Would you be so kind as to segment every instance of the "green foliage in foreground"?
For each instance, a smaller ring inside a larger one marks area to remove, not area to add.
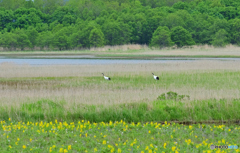
[[[230,145],[239,146],[238,142],[240,141],[240,130],[239,126],[227,126],[221,125],[217,126],[213,125],[201,125],[199,124],[186,126],[177,124],[170,125],[169,123],[162,124],[150,122],[145,124],[138,123],[136,124],[132,123],[130,124],[122,121],[118,122],[98,123],[92,123],[85,121],[79,121],[78,123],[60,122],[56,120],[53,122],[11,122],[11,118],[7,122],[3,121],[0,122],[0,137],[1,152],[66,152],[100,152],[105,153],[112,152],[116,153],[129,152],[152,152],[156,153],[161,151],[168,152],[173,152],[177,153],[182,152],[211,152],[210,145]],[[239,149],[215,149],[214,152],[239,152]]]
[[[68,110],[64,108],[65,102],[56,102],[49,100],[43,99],[38,101],[34,103],[25,103],[19,108],[10,107],[12,108],[2,107],[0,110],[0,120],[6,120],[10,118],[17,121],[39,121],[43,120],[48,121],[52,121],[56,119],[63,121],[70,121],[87,120],[93,122],[101,122],[118,121],[123,120],[127,122],[138,122],[161,121],[196,121],[229,120],[238,120],[240,117],[240,99],[228,100],[223,99],[219,100],[212,99],[208,100],[178,101],[188,96],[183,95],[179,95],[175,97],[173,93],[172,97],[165,97],[165,100],[162,94],[155,102],[149,103],[133,103],[121,104],[112,106],[94,105],[80,104],[71,106]]]

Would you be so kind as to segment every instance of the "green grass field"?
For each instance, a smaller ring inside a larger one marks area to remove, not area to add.
[[[218,150],[211,150],[209,145],[234,145],[239,146],[240,93],[239,80],[240,70],[238,66],[239,62],[229,62],[225,61],[215,62],[204,61],[204,63],[198,62],[187,63],[159,64],[121,65],[67,66],[53,66],[43,67],[19,66],[8,64],[0,64],[0,89],[1,98],[0,119],[1,123],[0,134],[2,138],[0,142],[3,152],[109,152],[223,152],[240,152],[236,149]],[[103,72],[113,80],[105,81],[100,72]],[[151,71],[160,77],[159,82],[153,79]],[[171,124],[164,124],[166,121]],[[183,125],[177,123],[185,123]]]

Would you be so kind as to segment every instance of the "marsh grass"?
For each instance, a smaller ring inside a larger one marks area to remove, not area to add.
[[[236,99],[230,100],[222,99],[218,100],[214,99],[204,100],[184,101],[180,101],[172,99],[160,100],[156,100],[150,103],[140,102],[142,103],[130,103],[114,105],[107,105],[109,106],[101,105],[75,104],[68,108],[63,105],[69,105],[64,101],[53,101],[46,99],[42,99],[32,103],[23,103],[19,108],[15,108],[12,106],[10,110],[3,107],[0,110],[1,115],[0,120],[7,120],[10,118],[17,121],[39,121],[43,120],[48,121],[53,121],[56,119],[60,121],[72,121],[87,120],[91,122],[100,122],[119,121],[123,120],[127,122],[144,122],[153,121],[157,122],[172,121],[198,122],[209,121],[235,121],[239,120],[240,116],[239,110],[240,106],[240,99]]]
[[[159,64],[142,64],[138,65],[130,64],[113,65],[77,66],[65,65],[44,67],[46,66],[33,67],[29,66],[18,66],[11,64],[0,65],[1,74],[0,75],[0,100],[1,104],[0,115],[0,119],[5,119],[12,118],[19,121],[34,120],[32,121],[46,120],[50,121],[55,119],[76,121],[80,119],[88,120],[93,122],[121,120],[122,119],[129,122],[166,121],[197,121],[220,120],[235,120],[239,119],[239,108],[240,82],[239,78],[240,62],[222,61],[215,62],[209,61],[200,61],[202,62]],[[180,95],[189,95],[189,98],[185,99],[178,98],[174,99],[156,99],[161,95],[170,91],[174,92]],[[105,81],[100,73],[103,72],[113,80]],[[153,79],[151,72],[153,72],[160,77],[159,82]]]
[[[177,46],[162,48],[153,48],[146,46],[148,45],[132,44],[128,44],[126,45],[107,46],[95,48],[97,47],[89,48],[83,48],[79,50],[74,50],[56,51],[52,50],[42,51],[38,50],[34,51],[35,50],[17,51],[5,51],[1,50],[0,55],[11,55],[9,56],[18,55],[82,55],[89,54],[94,55],[98,55],[111,54],[116,56],[121,55],[148,55],[155,56],[153,55],[174,56],[192,56],[196,55],[197,56],[201,55],[204,57],[210,56],[214,57],[219,56],[230,56],[228,57],[240,56],[239,50],[240,46],[230,44],[225,47],[215,47],[211,45],[201,45],[187,46],[180,48],[175,47]]]

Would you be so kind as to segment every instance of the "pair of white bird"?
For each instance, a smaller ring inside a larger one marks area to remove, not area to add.
[[[110,77],[107,77],[103,74],[105,73],[102,73],[104,77],[105,80],[111,80]],[[159,77],[155,75],[152,73],[155,80],[159,80]]]

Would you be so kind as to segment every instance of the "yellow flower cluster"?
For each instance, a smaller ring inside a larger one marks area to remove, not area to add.
[[[171,152],[175,153],[184,152],[239,152],[239,149],[225,150],[217,149],[213,150],[209,149],[212,144],[217,145],[238,145],[240,134],[240,127],[236,126],[231,126],[231,128],[223,125],[191,125],[187,126],[178,124],[171,124],[166,122],[162,124],[156,122],[144,123],[127,123],[123,121],[104,123],[106,122],[92,123],[82,120],[75,123],[61,122],[57,120],[53,122],[14,122],[10,119],[7,121],[0,121],[0,137],[1,135],[0,143],[3,144],[1,150],[4,152],[18,152],[22,150],[38,152],[44,150],[50,152],[60,152],[65,153],[74,151],[79,152],[115,152],[119,153],[126,152],[145,152],[143,153]]]

